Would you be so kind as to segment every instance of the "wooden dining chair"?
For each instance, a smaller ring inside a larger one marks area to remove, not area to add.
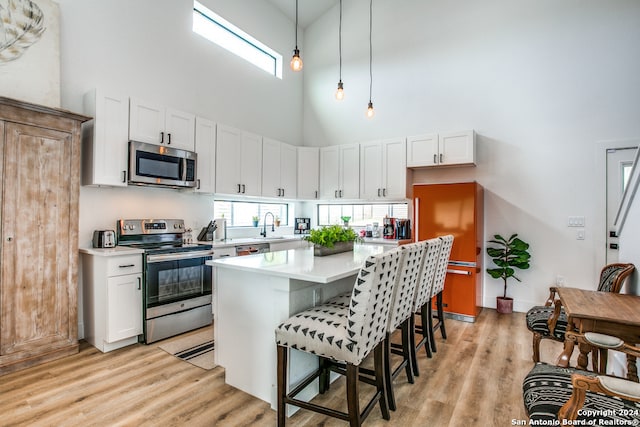
[[[533,334],[532,346],[533,352],[533,362],[540,362],[540,344],[542,339],[549,339],[560,342],[564,341],[565,334],[567,331],[568,319],[564,310],[561,306],[561,301],[556,298],[557,287],[550,287],[550,294],[547,300],[543,306],[534,306],[526,313],[526,321],[527,327]],[[631,275],[635,268],[633,264],[627,263],[614,263],[606,266],[601,270],[598,288],[597,290],[603,292],[608,292],[619,293],[625,280]]]
[[[630,371],[625,378],[605,374],[603,366],[594,365],[594,371],[581,370],[576,368],[565,368],[538,362],[525,377],[523,381],[523,398],[525,409],[530,420],[529,425],[640,425],[640,385]],[[568,331],[566,337],[567,343],[585,345],[599,351],[615,350],[624,353],[633,363],[640,354],[640,349],[631,343],[626,343],[618,337],[589,332],[584,334]]]

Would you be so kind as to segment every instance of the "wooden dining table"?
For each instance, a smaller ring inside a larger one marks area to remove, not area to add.
[[[592,332],[616,336],[628,343],[640,344],[640,296],[587,290],[575,288],[561,287],[557,289],[559,299],[568,317],[569,325],[573,324],[576,330],[581,333]],[[558,366],[567,367],[574,349],[574,342],[570,340],[565,340],[565,347],[558,360]],[[589,346],[581,347],[578,359],[578,368],[586,369]],[[636,375],[635,360],[627,360],[628,369],[631,374]],[[566,330],[572,330],[569,326]]]

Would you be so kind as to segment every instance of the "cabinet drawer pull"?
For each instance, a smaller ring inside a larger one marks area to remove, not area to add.
[[[160,144],[163,144],[164,142],[164,132],[159,133],[161,134],[161,137]]]
[[[437,164],[437,156],[435,153],[433,156],[433,163],[436,164]]]
[[[119,268],[128,268],[133,267],[136,265],[134,264],[128,264],[126,265],[119,265]]]

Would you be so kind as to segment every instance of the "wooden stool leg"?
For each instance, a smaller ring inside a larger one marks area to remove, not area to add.
[[[278,427],[284,427],[286,422],[286,409],[285,398],[287,391],[287,364],[288,360],[287,348],[283,346],[277,346],[277,423]]]
[[[429,301],[428,306],[427,326],[429,338],[430,347],[432,352],[437,352],[437,350],[435,340],[435,336],[433,330],[433,312],[432,303],[433,302]]]
[[[383,355],[384,359],[383,368],[383,374],[385,382],[385,388],[384,388],[388,401],[388,405],[390,409],[394,411],[396,410],[396,406],[392,383],[391,362],[391,353],[390,334],[387,332],[385,339],[383,342]]]
[[[410,318],[401,323],[402,347],[403,357],[406,362],[405,369],[408,382],[412,384],[414,383],[413,370],[413,364],[411,348],[411,340],[412,330],[409,326],[411,316]]]
[[[442,338],[446,340],[447,338],[445,326],[445,320],[443,308],[443,296],[441,291],[437,296],[437,305],[438,317],[440,326],[440,330]]]
[[[540,345],[542,337],[541,334],[537,333],[533,333],[532,349],[533,355],[532,354],[533,362],[536,363],[540,361]]]
[[[417,361],[417,357],[415,337],[415,316],[416,315],[412,314],[409,319],[409,339],[410,355],[412,366],[414,376],[419,376],[419,370]]]
[[[377,393],[381,394],[379,401],[383,419],[388,420],[390,419],[390,415],[386,391],[386,380],[384,374],[384,364],[385,364],[383,343],[379,343],[374,350],[374,367],[376,382]]]
[[[359,406],[359,367],[353,364],[347,363],[346,368],[347,401],[348,412],[349,416],[349,422],[351,427],[361,427],[361,418]]]

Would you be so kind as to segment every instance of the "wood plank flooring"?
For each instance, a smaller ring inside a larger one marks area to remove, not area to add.
[[[158,344],[132,346],[104,354],[82,341],[80,354],[0,377],[0,426],[275,426],[275,414],[267,404],[224,383],[224,371],[221,367],[206,371],[177,359],[158,348]],[[402,374],[394,381],[398,408],[389,422],[382,420],[379,410],[374,410],[364,424],[371,426],[511,426],[513,420],[525,420],[521,389],[522,379],[531,368],[531,335],[525,325],[524,314],[498,315],[495,310],[484,309],[475,324],[446,319],[448,339],[444,340],[437,335],[437,352],[431,360],[422,351],[419,356],[420,375],[412,386]],[[344,422],[306,411],[299,411],[288,422],[288,426],[346,426]],[[337,380],[327,394],[316,399],[344,409],[343,380]],[[561,350],[561,344],[544,340],[541,346],[541,360],[553,363]],[[363,385],[360,392],[366,395],[369,386]]]

